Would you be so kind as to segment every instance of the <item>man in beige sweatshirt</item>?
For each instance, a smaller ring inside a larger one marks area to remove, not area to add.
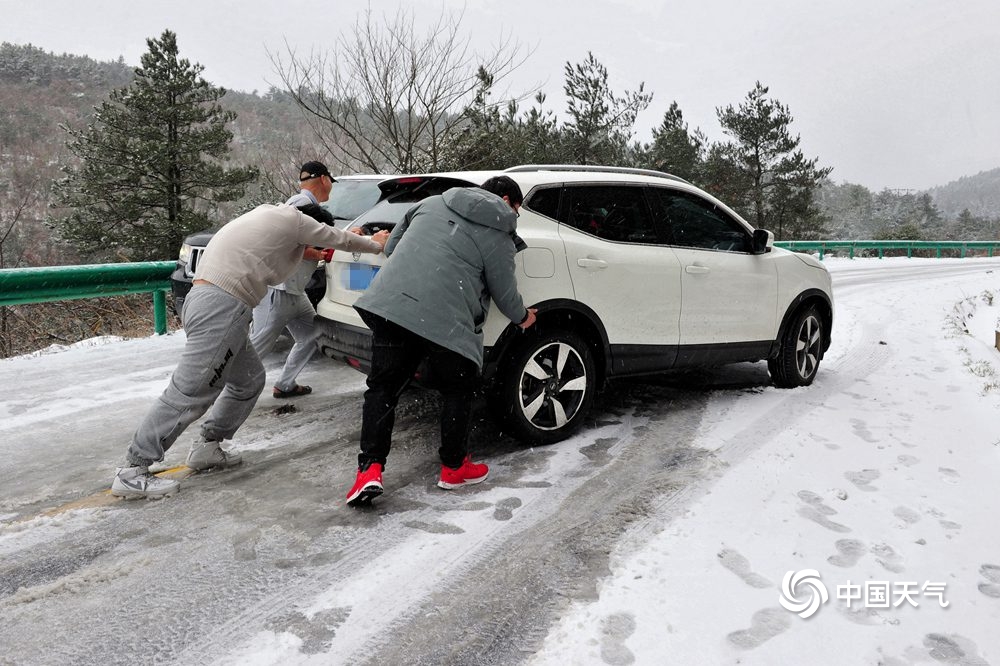
[[[265,384],[265,370],[248,338],[253,307],[259,303],[269,287],[287,280],[301,262],[305,248],[314,246],[356,252],[381,253],[389,234],[385,231],[368,238],[327,225],[329,213],[314,204],[297,207],[262,205],[228,223],[213,236],[202,257],[181,315],[186,335],[185,349],[165,391],[144,417],[129,445],[124,466],[117,469],[111,489],[114,496],[159,498],[174,493],[179,487],[178,481],[156,477],[148,471],[151,463],[160,461],[181,433],[192,423],[212,408],[201,427],[201,441],[194,444],[185,464],[197,470],[240,464],[241,455],[221,449],[221,441],[230,438],[249,416]]]

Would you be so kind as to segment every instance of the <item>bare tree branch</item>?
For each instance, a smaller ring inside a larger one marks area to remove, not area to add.
[[[285,42],[286,55],[268,53],[282,84],[302,110],[330,160],[346,170],[408,173],[437,170],[445,143],[452,139],[464,120],[462,113],[474,95],[480,80],[477,73],[481,67],[496,81],[504,80],[531,55],[505,35],[485,53],[474,53],[461,30],[462,12],[443,12],[423,34],[417,34],[413,12],[402,8],[392,17],[378,18],[369,10],[358,18],[351,33],[340,35],[329,55],[311,52],[303,57]]]

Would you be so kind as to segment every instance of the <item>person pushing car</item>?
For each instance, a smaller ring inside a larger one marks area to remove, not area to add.
[[[181,315],[186,336],[184,351],[166,389],[146,414],[132,437],[123,466],[116,469],[110,492],[115,496],[157,498],[172,494],[180,487],[176,480],[156,476],[148,470],[152,463],[159,461],[188,426],[212,408],[201,428],[201,440],[193,445],[185,464],[194,470],[233,466],[241,462],[241,453],[221,449],[221,442],[232,437],[250,414],[265,384],[265,370],[248,338],[253,307],[259,303],[269,285],[279,284],[290,277],[301,261],[305,247],[313,246],[371,253],[381,252],[389,235],[385,231],[368,238],[328,226],[333,216],[314,203],[302,207],[262,205],[226,224],[210,241],[199,264]]]
[[[480,188],[453,188],[440,195],[432,196],[413,207],[393,230],[384,249],[389,258],[354,306],[372,332],[372,365],[364,398],[357,478],[347,497],[348,506],[362,506],[383,493],[382,475],[390,449],[395,410],[399,397],[424,358],[442,396],[440,457],[442,465],[438,486],[448,490],[487,479],[488,466],[471,462],[467,449],[472,402],[483,364],[483,326],[491,299],[506,317],[525,330],[535,322],[535,309],[526,308],[518,291],[515,273],[515,254],[526,246],[516,234],[516,221],[523,198],[519,185],[506,175],[488,179]]]

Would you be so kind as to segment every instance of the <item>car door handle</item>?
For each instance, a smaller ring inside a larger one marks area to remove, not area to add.
[[[585,268],[600,269],[607,268],[608,264],[606,261],[592,258],[579,258],[577,261],[578,266]]]
[[[705,266],[697,265],[689,265],[685,267],[685,272],[689,274],[705,274],[710,272],[710,268]]]

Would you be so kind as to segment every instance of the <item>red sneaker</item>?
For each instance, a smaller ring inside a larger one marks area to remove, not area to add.
[[[467,455],[462,464],[459,468],[455,469],[442,465],[440,480],[437,485],[441,488],[446,489],[453,489],[465,485],[469,485],[479,483],[483,481],[487,478],[489,470],[488,465],[473,463]]]
[[[381,477],[382,465],[377,463],[371,463],[366,470],[358,470],[356,481],[347,496],[347,505],[354,507],[367,505],[371,504],[372,499],[382,494],[384,490]]]

